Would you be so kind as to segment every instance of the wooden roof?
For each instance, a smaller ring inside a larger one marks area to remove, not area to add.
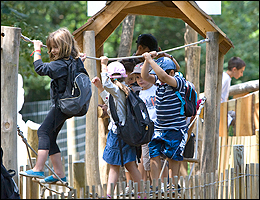
[[[92,17],[88,19],[87,23],[82,26],[73,32],[74,37],[78,44],[81,49],[83,49],[83,32],[89,30],[93,30],[95,33],[95,47],[97,52],[103,44],[112,33],[120,24],[128,14],[141,15],[147,15],[165,17],[176,18],[181,19],[190,26],[196,31],[204,38],[206,38],[206,32],[220,32],[219,43],[219,48],[220,52],[226,54],[233,45],[230,39],[226,35],[215,23],[212,18],[203,11],[199,7],[194,1],[107,1],[106,6]]]

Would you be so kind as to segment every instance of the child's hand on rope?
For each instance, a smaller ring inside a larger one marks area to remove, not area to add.
[[[86,58],[86,54],[84,53],[80,53],[79,56],[81,58],[82,62],[84,62]]]
[[[151,62],[149,61],[153,60],[153,58],[157,56],[157,52],[155,51],[151,51],[153,52],[148,52],[150,53],[146,52],[141,55],[145,58],[145,59],[147,62]]]
[[[43,45],[43,43],[39,40],[33,40],[34,48],[34,50],[41,50],[41,48]]]

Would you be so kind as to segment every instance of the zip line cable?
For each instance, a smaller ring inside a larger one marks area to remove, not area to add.
[[[163,53],[164,53],[176,50],[190,46],[203,43],[211,41],[207,38],[202,40],[201,40],[197,42],[192,43],[185,45],[181,46],[166,50],[158,52],[156,53],[159,55]],[[120,60],[131,59],[137,58],[141,58],[144,56],[140,55],[138,56],[121,57],[115,58],[108,58],[108,61]],[[21,37],[24,41],[33,43],[33,41],[28,38],[29,37],[23,36],[21,33]],[[101,58],[92,57],[90,56],[86,56],[86,58],[97,60],[101,60]],[[45,45],[43,45],[43,47],[48,47]]]

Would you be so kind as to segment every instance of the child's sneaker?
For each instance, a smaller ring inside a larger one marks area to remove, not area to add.
[[[43,179],[45,176],[44,177],[44,172],[39,171],[37,172],[36,172],[31,169],[32,170],[23,171],[19,173],[21,175],[30,177],[39,178]]]
[[[60,180],[56,178],[55,179],[52,175],[50,176],[49,176],[45,178],[42,180],[39,181],[42,183],[54,183]],[[66,182],[66,177],[61,178],[62,181],[65,182]]]

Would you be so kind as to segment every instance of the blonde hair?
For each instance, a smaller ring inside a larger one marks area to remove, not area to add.
[[[61,28],[49,34],[46,43],[48,49],[48,53],[51,61],[66,58],[64,59],[68,59],[70,56],[70,55],[75,59],[77,59],[79,56],[79,49],[77,43],[72,35],[67,28]],[[54,56],[51,52],[52,48],[55,44],[59,50],[59,51],[58,55]]]

